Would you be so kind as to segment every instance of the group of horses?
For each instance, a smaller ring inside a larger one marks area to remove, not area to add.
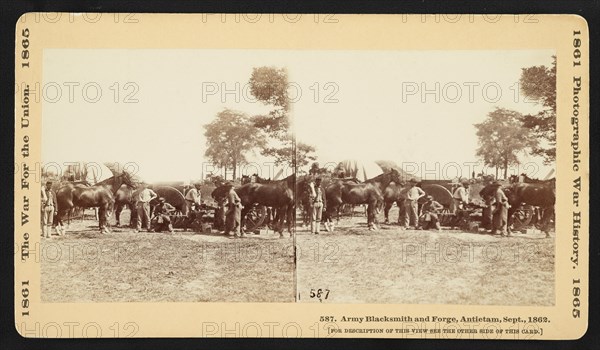
[[[354,178],[336,178],[328,176],[311,175],[297,176],[293,174],[281,180],[264,180],[257,176],[234,189],[242,202],[241,225],[243,230],[246,216],[254,206],[264,206],[269,208],[273,216],[272,224],[281,237],[286,227],[291,236],[296,217],[296,208],[302,209],[304,225],[310,222],[315,179],[321,176],[326,202],[323,220],[329,221],[340,216],[340,209],[345,205],[366,205],[367,226],[371,230],[377,230],[377,214],[383,207],[387,223],[388,214],[393,204],[402,205],[405,183],[396,169],[391,169],[362,183]],[[57,217],[59,224],[69,219],[74,208],[98,208],[99,227],[102,233],[109,231],[108,220],[114,208],[117,225],[123,208],[128,207],[133,213],[135,207],[134,200],[137,188],[130,175],[125,171],[92,186],[82,184],[66,183],[57,190]],[[525,178],[525,182],[513,182],[502,187],[509,201],[510,207],[508,214],[509,222],[517,210],[524,204],[540,208],[542,215],[540,227],[547,235],[554,214],[555,194],[555,180],[542,181]],[[166,186],[161,186],[159,196],[163,197],[181,213],[186,214],[189,209],[183,196],[179,190]],[[229,187],[220,182],[211,194],[214,200],[221,202],[226,198]],[[485,200],[493,195],[494,187],[489,184],[481,190],[480,194]],[[135,225],[135,214],[129,224]]]
[[[256,205],[261,205],[271,208],[274,218],[273,222],[275,229],[282,236],[285,227],[291,235],[295,222],[296,207],[300,207],[304,215],[304,223],[311,219],[309,217],[312,207],[311,192],[313,192],[316,175],[308,175],[297,178],[294,174],[284,179],[275,181],[263,180],[258,177],[254,177],[255,181],[246,183],[233,189],[241,199],[243,208],[241,215],[241,227],[244,228],[244,221],[249,211]],[[397,170],[393,169],[385,173],[361,183],[352,178],[345,179],[331,178],[325,178],[322,183],[327,201],[327,206],[323,215],[324,221],[339,215],[340,207],[345,204],[354,205],[367,205],[367,220],[370,228],[376,229],[376,214],[383,202],[383,194],[390,182],[400,182],[400,175]],[[218,202],[223,202],[229,189],[228,185],[220,184],[210,195]]]
[[[56,219],[57,223],[57,227],[62,227],[66,230],[64,223],[67,220],[67,225],[70,224],[70,218],[75,208],[98,208],[98,212],[99,228],[101,232],[110,232],[108,220],[114,209],[117,193],[122,187],[135,188],[132,176],[124,170],[121,174],[116,174],[109,178],[92,185],[70,182],[62,184],[56,191],[57,211]]]

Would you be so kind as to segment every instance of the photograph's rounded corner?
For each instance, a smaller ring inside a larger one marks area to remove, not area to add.
[[[589,330],[589,321],[587,318],[581,328],[576,328],[574,334],[564,338],[566,340],[578,341],[585,337]]]
[[[589,35],[589,24],[587,18],[580,14],[571,14],[567,16],[572,19],[574,20],[572,21],[580,22],[577,24],[583,25],[585,29],[585,34],[588,35]]]
[[[39,12],[31,11],[33,12],[25,12],[20,15],[15,22],[15,35],[18,35],[18,30],[20,27],[20,25],[26,23],[26,20],[28,16],[32,16],[41,13]]]
[[[18,326],[18,320],[15,320],[14,324],[14,328],[16,331],[16,333],[20,338],[25,340],[30,339],[36,339],[40,337],[34,334],[27,334],[27,332],[22,332],[22,331],[21,327]]]

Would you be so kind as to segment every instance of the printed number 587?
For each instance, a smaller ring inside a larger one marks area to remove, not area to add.
[[[329,289],[322,289],[318,288],[320,289],[311,289],[309,294],[310,298],[317,298],[321,303],[323,299],[328,299],[328,298],[330,291]]]

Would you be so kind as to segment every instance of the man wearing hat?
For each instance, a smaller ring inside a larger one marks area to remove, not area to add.
[[[189,209],[194,211],[198,210],[201,206],[201,184],[197,182],[198,183],[194,183],[194,186],[189,190],[187,192],[185,196],[185,199],[188,205]]]
[[[52,182],[47,180],[45,187],[43,188],[41,193],[42,197],[41,207],[42,227],[42,236],[49,238],[51,234],[51,231],[54,217],[57,213],[57,204],[56,195],[52,188]]]
[[[404,217],[404,227],[407,228],[412,226],[416,228],[418,225],[418,200],[427,194],[421,188],[416,186],[418,182],[414,178],[409,181],[409,187],[406,191],[404,203],[405,210]]]
[[[316,178],[314,184],[314,192],[311,193],[311,197],[310,199],[312,207],[311,218],[311,233],[319,234],[322,217],[322,213],[326,206],[326,197],[325,192],[321,184],[322,181],[321,178]],[[325,228],[329,230],[329,226]]]
[[[422,212],[420,219],[421,224],[421,228],[426,229],[430,229],[433,227],[439,231],[441,230],[438,215],[439,211],[443,209],[443,205],[434,200],[433,196],[427,195],[426,197],[427,201],[423,205],[421,210]]]
[[[199,213],[198,211],[201,209],[202,202],[201,201],[201,190],[200,192],[201,184],[198,182],[194,183],[193,187],[186,192],[185,197],[186,203],[188,208],[188,212],[187,217],[185,221],[184,228],[185,232],[194,221]]]
[[[225,235],[229,235],[232,231],[234,237],[243,237],[243,233],[241,233],[241,213],[242,207],[241,200],[235,191],[232,182],[226,182],[225,186],[229,187],[226,195],[227,203],[227,207],[225,227]]]
[[[493,219],[492,228],[493,226],[492,234],[498,234],[498,232],[504,236],[510,236],[507,229],[508,213],[509,206],[508,199],[502,188],[500,181],[494,181],[491,185],[493,189],[493,196],[492,205]]]
[[[469,202],[470,193],[470,189],[469,188],[470,184],[468,180],[463,180],[458,188],[454,191],[453,196],[454,199],[456,204],[457,209],[461,210],[466,209],[467,206]]]
[[[153,212],[157,221],[155,221],[156,225],[154,231],[156,232],[160,232],[166,229],[170,232],[173,232],[173,227],[171,222],[170,215],[176,208],[166,201],[164,197],[160,197],[159,202],[154,208]]]

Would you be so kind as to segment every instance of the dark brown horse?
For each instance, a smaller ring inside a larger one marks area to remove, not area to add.
[[[281,237],[283,237],[283,228],[286,220],[288,231],[292,236],[292,226],[294,222],[294,197],[295,175],[292,175],[282,180],[273,181],[266,183],[257,183],[259,182],[247,183],[234,189],[240,198],[243,207],[241,215],[241,226],[243,231],[245,218],[254,205],[262,205],[273,208],[276,212],[275,226]],[[227,186],[220,186],[215,189],[211,195],[217,202],[222,201],[226,194]]]
[[[554,215],[554,209],[556,197],[554,182],[548,181],[549,182],[535,183],[518,183],[512,184],[505,190],[511,207],[508,211],[509,225],[513,215],[522,204],[532,205],[538,207],[542,210],[542,217],[538,226],[549,238],[549,232],[551,229],[551,221]]]
[[[126,171],[120,174],[112,177],[100,182],[93,186],[76,185],[69,183],[59,189],[57,193],[58,216],[59,220],[63,220],[65,216],[69,214],[73,207],[88,208],[95,207],[99,209],[99,227],[101,232],[109,232],[108,223],[108,219],[113,209],[115,201],[114,196],[123,183],[133,188],[135,186],[130,175]]]
[[[392,182],[401,183],[399,171],[392,169],[391,170],[378,176],[358,184],[348,181],[334,181],[325,189],[327,198],[327,203],[326,218],[332,218],[338,212],[338,208],[344,203],[353,205],[362,204],[367,204],[367,222],[370,230],[376,230],[376,212],[383,203],[383,193],[386,187]]]
[[[408,188],[405,188],[405,183],[397,183],[393,182],[388,185],[385,189],[383,193],[384,207],[384,211],[385,223],[389,225],[389,212],[395,202],[399,210],[398,224],[402,222],[400,221],[403,220],[403,209],[404,211],[403,202],[403,195]]]
[[[121,225],[120,220],[120,216],[122,211],[126,206],[130,211],[130,227],[135,227],[137,219],[134,197],[139,191],[126,185],[122,185],[117,191],[114,197],[115,203],[114,205],[115,209],[115,213],[116,225],[119,226]]]
[[[554,209],[556,194],[553,180],[536,183],[513,183],[502,188],[508,199],[510,206],[508,213],[508,225],[510,229],[514,213],[523,205],[529,205],[539,207],[542,211],[542,218],[538,226],[548,237],[551,229],[551,221],[554,215]],[[480,194],[485,198],[489,198],[493,195],[494,189],[492,185],[488,185],[481,190]]]

